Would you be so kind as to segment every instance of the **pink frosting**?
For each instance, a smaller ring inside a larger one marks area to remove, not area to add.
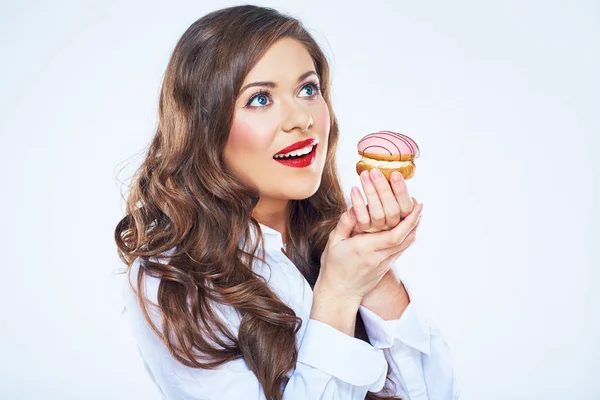
[[[415,158],[419,157],[420,152],[419,148],[415,141],[406,135],[394,132],[384,130],[374,133],[368,134],[359,141],[358,146],[358,151],[362,153],[364,152],[372,154],[393,155],[411,154]]]

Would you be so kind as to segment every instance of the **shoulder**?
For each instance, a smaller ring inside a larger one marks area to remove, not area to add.
[[[158,305],[158,292],[160,284],[160,279],[149,275],[143,272],[141,264],[143,260],[136,258],[128,270],[123,287],[123,295],[126,311],[128,313],[130,322],[135,333],[139,333],[143,331],[147,331],[148,327],[138,297],[138,293],[141,289],[141,294],[145,301],[147,311],[151,320],[158,329],[161,329],[161,320]],[[142,269],[140,280],[138,278]]]
[[[142,259],[138,257],[134,261],[128,271],[124,289],[124,293],[127,299],[133,296],[135,297],[137,292],[140,288],[138,285],[138,277],[142,268]],[[142,272],[141,281],[141,285],[142,293],[147,300],[156,305],[158,305],[158,291],[160,283],[160,279]],[[150,257],[150,261],[168,265],[171,256],[177,247],[173,247],[167,251],[155,257]],[[131,305],[130,301],[127,305]]]
[[[150,328],[144,316],[138,297],[138,293],[141,288],[141,295],[145,302],[148,315],[157,329],[162,330],[162,316],[159,305],[158,294],[161,282],[160,278],[148,274],[143,271],[142,260],[138,258],[134,260],[128,272],[123,289],[123,295],[127,312],[130,314],[130,320],[134,328],[137,326],[139,331],[146,331]],[[231,306],[211,302],[210,306],[219,317],[224,322],[237,334],[241,320],[240,314]],[[162,264],[168,264],[175,247],[155,257],[151,257],[150,260]],[[138,285],[138,276],[140,280]]]
[[[144,315],[137,296],[138,290],[142,290],[149,318],[159,331],[163,331],[162,314],[158,304],[158,295],[161,279],[143,272],[143,260],[138,258],[132,263],[125,280],[123,291],[130,330],[146,369],[153,381],[168,398],[198,398],[208,393],[222,388],[222,381],[216,379],[223,376],[221,370],[232,372],[241,372],[251,374],[242,359],[232,361],[216,370],[202,370],[185,366],[172,356],[167,346],[152,329]],[[150,260],[166,264],[170,259],[166,253]],[[237,335],[239,328],[233,327],[235,321],[226,320],[233,333]],[[229,315],[221,310],[220,305],[215,305],[218,314]],[[233,374],[231,379],[236,378],[240,374]],[[138,273],[141,279],[138,287]]]

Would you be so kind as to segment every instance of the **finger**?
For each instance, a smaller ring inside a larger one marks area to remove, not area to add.
[[[378,232],[367,235],[356,236],[355,238],[360,240],[360,251],[368,254],[375,251],[380,251],[398,246],[415,227],[418,223],[423,207],[422,203],[416,206],[410,214],[395,227],[387,231]]]
[[[371,170],[371,176],[373,184],[381,202],[385,218],[384,227],[391,228],[395,226],[400,222],[401,216],[401,209],[399,204],[391,187],[391,185],[379,169],[375,168]]]
[[[377,192],[374,186],[368,171],[363,171],[360,176],[363,190],[366,195],[370,218],[370,227],[377,230],[382,230],[385,226],[385,214]]]
[[[403,252],[411,246],[416,240],[416,234],[419,226],[420,218],[416,225],[407,235],[402,241],[402,242],[396,245],[386,249],[381,250],[377,253],[384,255],[382,256],[389,258],[390,256],[399,252]]]
[[[394,171],[390,177],[390,183],[395,196],[397,202],[400,208],[401,218],[405,218],[413,209],[414,203],[408,193],[406,182],[401,173]]]
[[[348,239],[351,235],[353,229],[356,224],[356,217],[353,209],[351,208],[342,214],[339,219],[338,223],[334,229],[330,234],[329,239],[329,244],[332,246],[338,243],[343,240]]]
[[[407,215],[410,214],[415,207],[419,204],[415,197],[411,197],[411,208]],[[401,218],[405,218],[407,216],[405,216]]]
[[[407,246],[397,251],[386,257],[386,259],[382,261],[380,265],[384,270],[386,272],[392,268],[395,261],[398,258],[403,254],[405,253],[409,246]]]
[[[362,195],[357,187],[353,187],[351,191],[351,197],[352,207],[356,215],[357,223],[355,231],[363,232],[370,228],[371,222],[370,215]]]

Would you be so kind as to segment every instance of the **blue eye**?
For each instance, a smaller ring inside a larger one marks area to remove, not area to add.
[[[270,97],[272,97],[272,93],[268,90],[261,90],[250,97],[250,98],[246,104],[245,107],[258,109],[266,107],[269,105],[268,102]],[[301,91],[307,89],[307,96],[300,96],[303,97],[315,97],[320,91],[320,85],[316,82],[311,82],[304,85]]]
[[[320,88],[318,84],[314,82],[312,82],[307,84],[301,89],[303,90],[307,88],[308,89],[310,89],[307,91],[308,97],[311,97],[315,95],[319,92],[320,92]]]
[[[272,94],[268,91],[262,91],[251,97],[246,106],[253,107],[263,107],[267,105],[268,97]],[[258,100],[258,104],[253,104],[255,100]]]

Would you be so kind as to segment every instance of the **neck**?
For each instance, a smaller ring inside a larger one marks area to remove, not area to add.
[[[285,199],[274,199],[261,197],[252,212],[252,216],[260,223],[279,232],[285,245],[285,240],[286,234],[285,229],[288,212],[289,200]]]

